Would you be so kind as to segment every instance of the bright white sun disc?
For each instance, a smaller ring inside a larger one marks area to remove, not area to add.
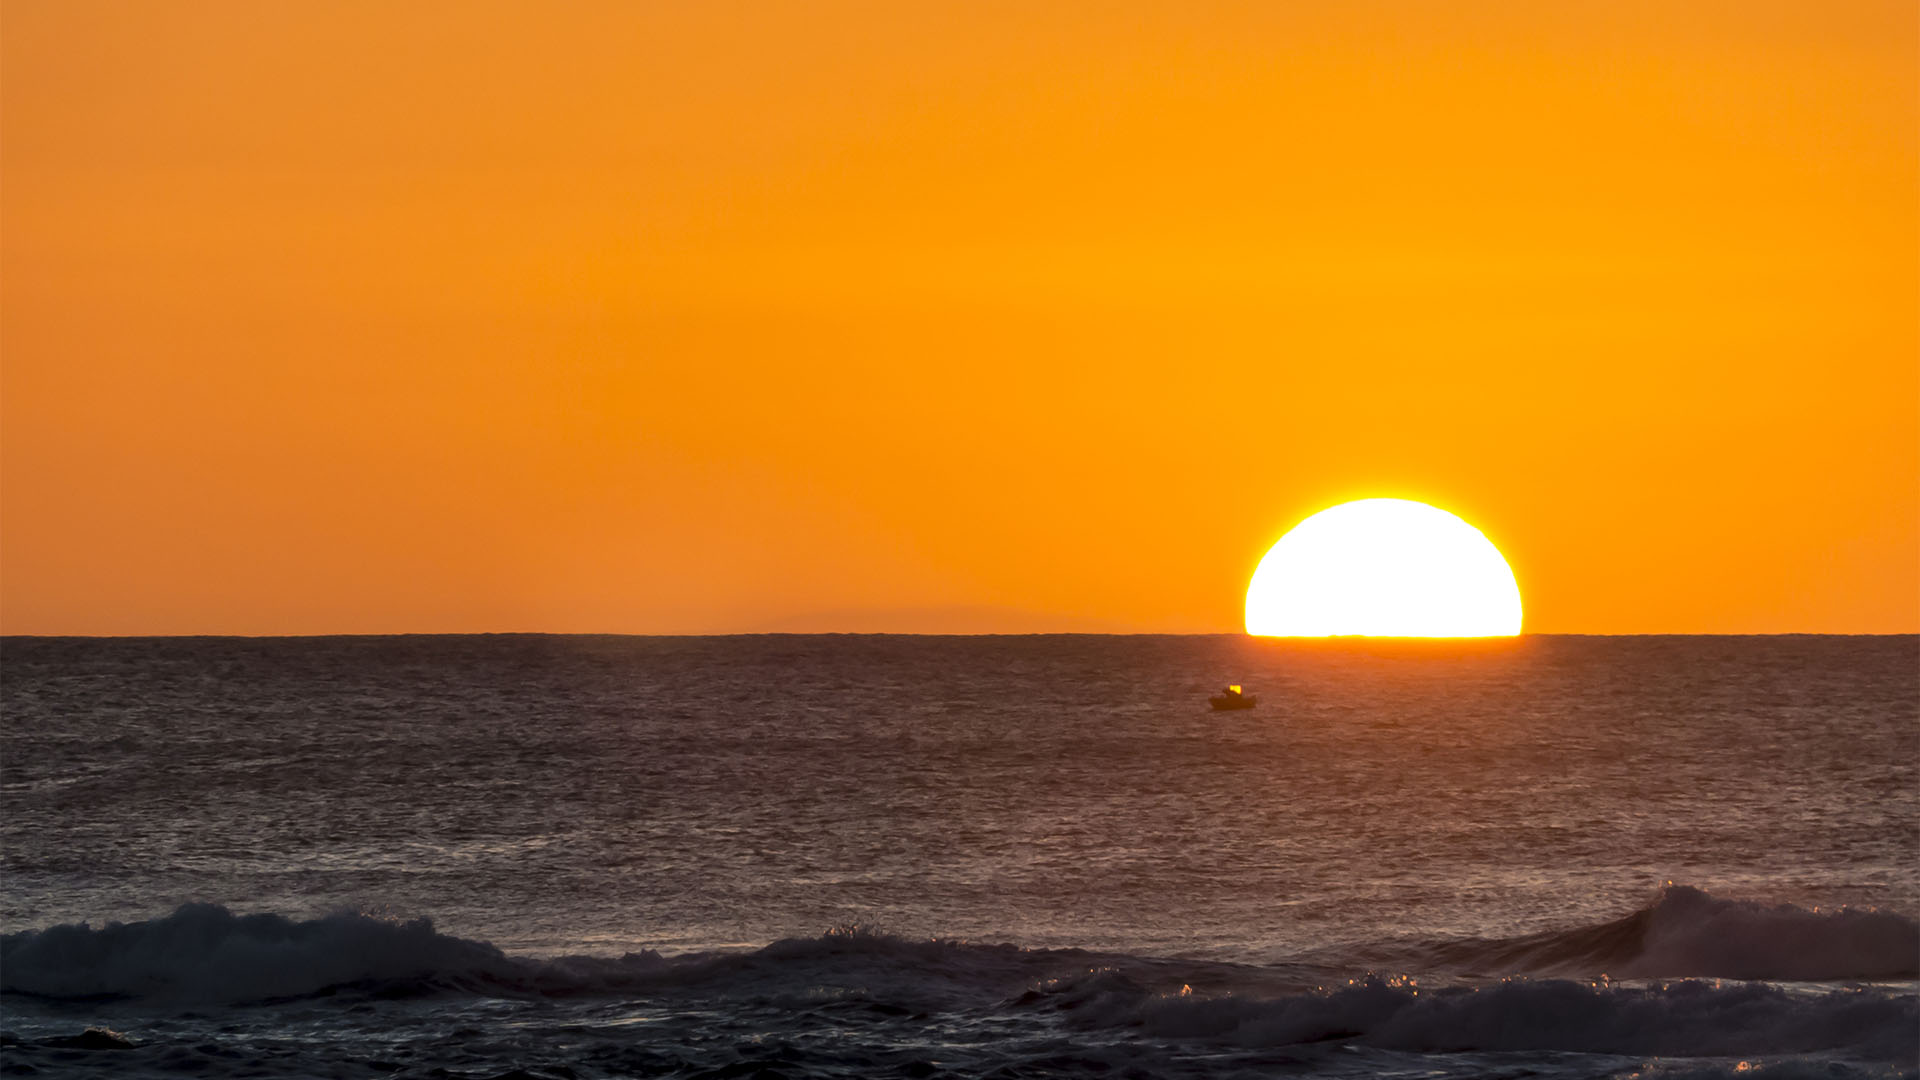
[[[1334,506],[1300,522],[1269,550],[1254,573],[1246,597],[1246,632],[1263,636],[1333,636],[1480,637],[1518,635],[1522,623],[1518,585],[1504,557],[1480,531],[1452,513],[1423,503],[1398,499],[1367,499]]]

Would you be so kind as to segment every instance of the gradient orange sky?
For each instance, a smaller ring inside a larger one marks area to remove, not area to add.
[[[1515,567],[1531,632],[1915,632],[1920,619],[1920,15],[1899,2],[1283,3],[159,3],[5,0],[0,21],[0,631],[85,634],[459,631],[1046,630],[1239,631],[1245,583],[1265,549],[1302,516],[1349,497],[1399,496],[1442,505],[1482,528]]]

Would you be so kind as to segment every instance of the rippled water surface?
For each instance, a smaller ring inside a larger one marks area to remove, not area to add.
[[[859,637],[629,638],[8,639],[0,653],[0,1007],[7,1067],[227,1074],[692,1075],[713,1069],[781,1075],[1437,1073],[1587,1075],[1768,1070],[1882,1074],[1916,1071],[1920,950],[1920,644],[1913,638],[1528,638],[1502,643],[1288,644],[1231,637]],[[1255,710],[1214,714],[1204,698],[1229,681],[1260,695]]]

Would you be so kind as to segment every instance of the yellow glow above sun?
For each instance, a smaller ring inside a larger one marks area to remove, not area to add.
[[[1382,498],[1349,502],[1318,512],[1296,525],[1269,550],[1254,573],[1246,597],[1246,632],[1266,636],[1323,636],[1483,637],[1518,635],[1521,624],[1521,603],[1515,576],[1499,551],[1479,530],[1449,512],[1415,501]]]

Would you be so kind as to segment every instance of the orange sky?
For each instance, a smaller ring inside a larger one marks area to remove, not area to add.
[[[762,629],[1238,631],[1245,582],[1268,545],[1304,515],[1346,498],[1385,494],[1434,502],[1476,523],[1508,555],[1534,632],[1920,631],[1920,19],[1912,2],[1838,2],[850,4],[158,3],[5,0],[0,21],[0,630],[11,633],[286,633],[527,630],[663,633]]]

